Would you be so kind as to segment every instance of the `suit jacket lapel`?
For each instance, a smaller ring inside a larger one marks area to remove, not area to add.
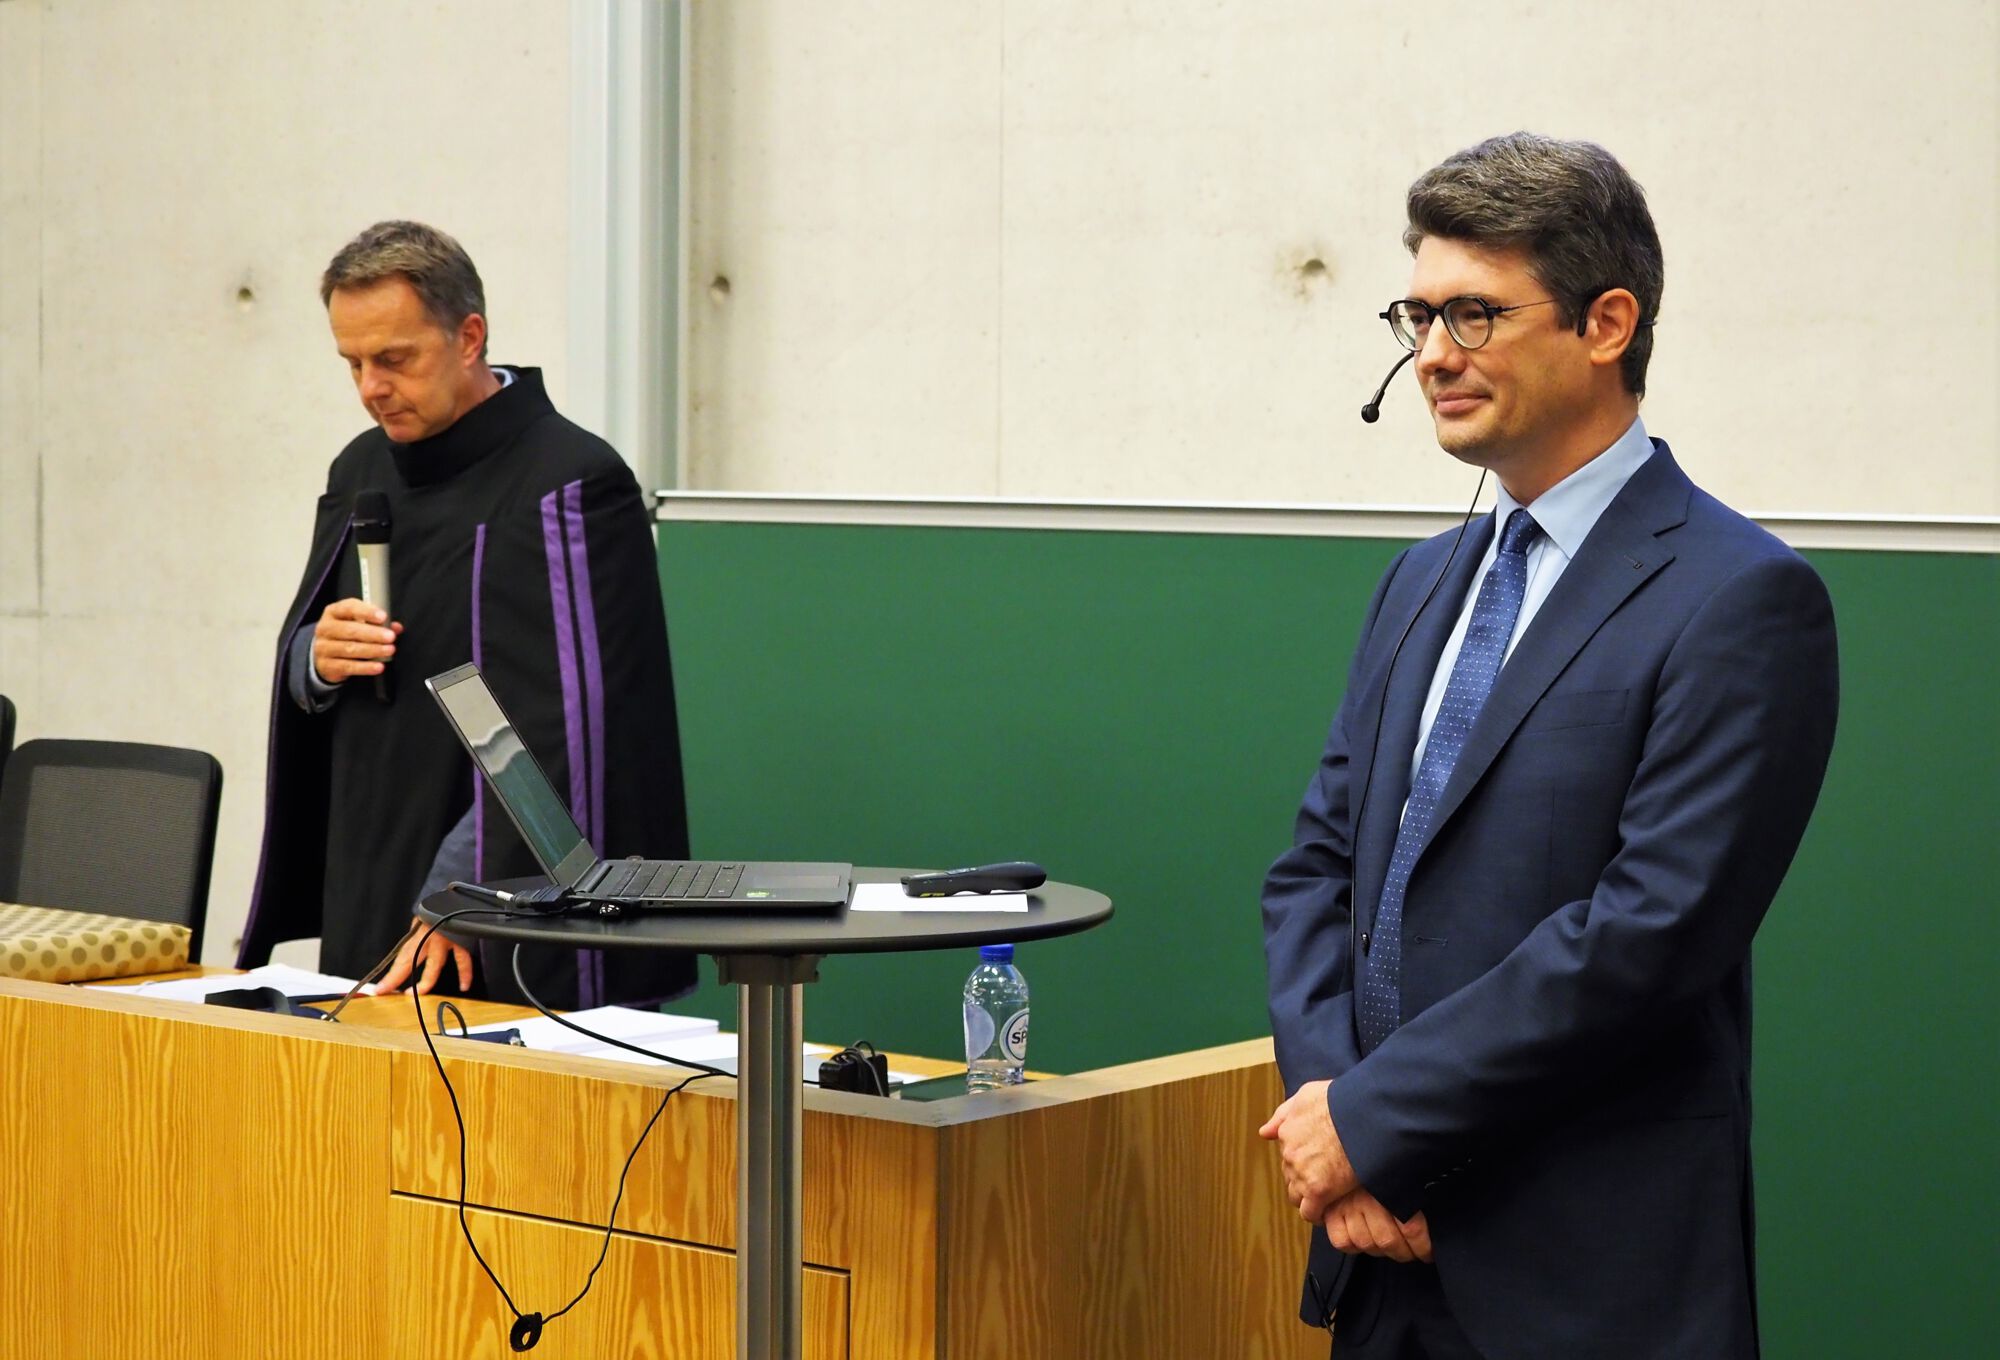
[[[1412,624],[1411,618],[1439,569],[1428,562],[1412,574],[1412,588],[1396,618],[1378,621],[1377,632],[1388,649],[1409,630],[1391,673],[1379,673],[1367,697],[1366,711],[1379,715],[1379,736],[1375,727],[1355,733],[1356,760],[1352,786],[1368,790],[1355,827],[1355,905],[1367,907],[1362,918],[1371,922],[1411,784],[1410,763],[1423,706],[1444,645],[1461,610],[1472,577],[1493,535],[1490,513],[1468,528],[1443,580]],[[1382,652],[1382,664],[1386,669],[1389,653]],[[1448,542],[1439,551],[1449,552]]]
[[[1692,486],[1661,441],[1655,441],[1655,452],[1608,506],[1503,666],[1440,799],[1425,847],[1465,800],[1532,708],[1588,641],[1643,583],[1674,559],[1657,535],[1684,522]]]

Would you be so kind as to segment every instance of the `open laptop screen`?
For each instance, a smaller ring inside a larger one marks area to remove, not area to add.
[[[537,859],[560,887],[570,888],[598,858],[532,754],[528,751],[475,666],[467,665],[426,681]]]

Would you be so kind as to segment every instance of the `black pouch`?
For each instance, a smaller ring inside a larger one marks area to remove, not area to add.
[[[846,1091],[866,1095],[889,1096],[889,1086],[887,1061],[868,1041],[860,1041],[838,1053],[823,1059],[819,1071],[818,1083],[822,1089]]]

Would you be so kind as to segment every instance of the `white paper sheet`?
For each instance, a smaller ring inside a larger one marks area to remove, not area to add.
[[[276,963],[264,965],[241,974],[215,974],[194,978],[138,984],[123,990],[155,999],[200,1002],[214,992],[270,986],[290,997],[343,995],[353,987],[355,979],[324,974]],[[362,994],[373,994],[372,985]]]
[[[720,1031],[715,1021],[661,1015],[650,1018],[681,1021],[706,1028],[666,1034],[620,1033],[620,1026],[632,1023],[615,1019],[608,1025],[593,1024],[593,1018],[622,1008],[609,1007],[567,1014],[577,1023],[659,1054],[653,1059],[610,1045],[598,1045],[541,1017],[519,1022],[502,1022],[472,1027],[474,1034],[519,1028],[525,1047],[639,1065],[664,1066],[667,1059],[735,1073],[738,1065],[738,1035]],[[803,1075],[808,1082],[817,1080],[820,1059],[837,1051],[829,1045],[803,1044]],[[890,1069],[891,1081],[908,1083],[924,1079],[921,1075]],[[551,1028],[562,1036],[562,1047],[553,1046],[544,1037]]]
[[[683,1043],[713,1037],[719,1027],[715,1020],[614,1006],[607,1006],[566,1013],[565,1018],[598,1034],[656,1051],[677,1052]],[[525,1047],[546,1051],[617,1057],[643,1063],[641,1058],[591,1039],[540,1015],[526,1019],[473,1026],[470,1032],[479,1033],[518,1029]]]
[[[859,883],[854,886],[850,906],[851,911],[937,913],[969,913],[1026,912],[1028,908],[1028,893],[958,894],[948,897],[913,897],[906,894],[899,883]]]

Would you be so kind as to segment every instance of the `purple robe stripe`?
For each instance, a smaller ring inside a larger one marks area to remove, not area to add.
[[[588,561],[585,522],[581,506],[581,481],[573,481],[563,488],[564,519],[569,551],[570,580],[577,616],[579,650],[582,662],[589,772],[589,826],[594,827],[600,854],[605,830],[605,738],[602,664]]]
[[[474,665],[483,667],[481,609],[484,546],[487,526],[483,522],[476,525],[472,561],[470,610],[471,630],[471,657]],[[484,792],[482,775],[475,760],[472,773],[475,845],[474,881],[484,881]]]
[[[579,479],[545,495],[540,503],[565,724],[571,812],[597,853],[603,854],[603,731],[602,666],[590,583],[581,506],[581,483]],[[579,1007],[589,1008],[600,1004],[605,989],[603,952],[580,948],[576,953]]]
[[[540,500],[560,684],[562,691],[569,778],[569,807],[586,839],[602,853],[590,815],[585,750],[568,568],[559,513],[559,491],[552,491]]]

